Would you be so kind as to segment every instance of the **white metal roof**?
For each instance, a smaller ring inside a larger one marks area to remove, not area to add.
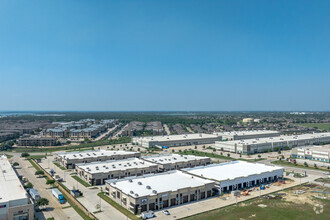
[[[269,130],[249,130],[245,131],[237,131],[221,132],[215,132],[214,134],[221,136],[223,135],[230,136],[228,135],[237,136],[251,135],[264,134],[275,134],[280,133],[279,131]]]
[[[176,170],[177,171],[172,171],[165,173],[158,174],[152,175],[147,175],[139,177],[133,178],[126,178],[122,180],[106,180],[109,184],[119,189],[126,194],[136,198],[139,197],[156,195],[156,194],[169,192],[172,191],[176,191],[180,189],[192,187],[197,187],[202,186],[206,184],[214,182],[215,181],[208,180],[201,178]]]
[[[172,141],[191,140],[198,139],[213,138],[217,138],[218,136],[213,134],[197,133],[195,134],[190,134],[176,135],[158,136],[154,136],[142,137],[136,138],[136,140],[151,141],[159,142]]]
[[[16,200],[25,199],[28,203],[28,198],[25,190],[21,183],[12,167],[7,158],[5,155],[1,155],[0,158],[0,203]]]
[[[121,151],[117,151],[99,150],[96,150],[92,151],[82,151],[59,153],[57,155],[64,158],[65,159],[80,159],[96,157],[104,156],[121,155],[127,155],[134,154],[137,152]]]
[[[330,137],[330,132],[326,132],[328,133],[318,133],[308,134],[296,135],[292,135],[288,136],[284,135],[276,137],[259,138],[253,139],[238,140],[230,141],[222,142],[224,141],[219,142],[215,142],[217,143],[234,144],[242,144],[246,145],[257,144],[277,142],[288,141],[293,141],[302,140],[319,138],[324,137]]]
[[[135,168],[144,168],[152,166],[157,166],[156,164],[145,161],[138,158],[127,158],[129,159],[119,160],[110,160],[102,162],[82,163],[75,165],[78,167],[89,173],[95,174],[96,173],[106,173],[119,170],[125,170]]]
[[[169,164],[173,163],[182,162],[192,161],[204,159],[209,158],[207,157],[203,157],[191,155],[187,155],[171,154],[161,154],[159,155],[143,157],[141,158],[143,159],[152,162],[160,164]]]
[[[198,166],[200,167],[181,169],[188,173],[203,177],[209,179],[220,181],[227,180],[231,180],[242,177],[246,177],[251,175],[260,174],[265,172],[269,172],[281,169],[283,169],[282,167],[265,165],[265,164],[245,162],[246,161],[234,161],[230,162],[217,164],[213,164],[205,166]]]

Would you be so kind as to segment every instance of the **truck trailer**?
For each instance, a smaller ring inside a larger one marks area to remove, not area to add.
[[[53,196],[62,204],[64,204],[66,201],[64,198],[63,194],[56,188],[53,188],[52,191]]]
[[[30,196],[32,197],[34,201],[37,201],[41,198],[39,194],[35,189],[31,188],[30,187],[29,192]]]

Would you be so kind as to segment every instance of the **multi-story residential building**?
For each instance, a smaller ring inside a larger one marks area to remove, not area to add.
[[[28,137],[24,138],[21,138],[17,141],[19,142],[18,145],[23,146],[55,146],[56,144],[56,138],[40,137]]]

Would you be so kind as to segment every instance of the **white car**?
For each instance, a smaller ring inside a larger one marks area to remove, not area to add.
[[[166,215],[170,215],[170,212],[167,210],[163,210],[162,212]]]

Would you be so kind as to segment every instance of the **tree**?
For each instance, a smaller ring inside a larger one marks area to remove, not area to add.
[[[281,154],[281,151],[279,149],[278,154]]]
[[[213,149],[213,152],[217,151],[215,150],[217,149]]]
[[[172,150],[173,154],[175,151],[173,148]]]
[[[39,206],[42,206],[44,208],[49,204],[49,200],[45,198],[39,198],[41,199],[37,200],[36,204]]]
[[[242,155],[242,154],[240,153],[239,155],[241,159]]]
[[[317,166],[314,162],[314,167],[317,168]]]
[[[49,179],[46,181],[47,186],[48,185],[50,185],[55,183],[55,180]]]
[[[140,151],[140,148],[137,148],[138,151]]]
[[[230,154],[228,152],[227,157],[230,157]]]
[[[21,154],[21,157],[25,157],[25,158],[30,156],[30,154],[25,152]]]
[[[197,149],[197,146],[195,146],[194,149]]]
[[[19,164],[20,163],[16,162],[12,165],[15,166],[19,166]]]
[[[96,204],[95,208],[100,211],[101,211],[101,206],[98,202],[98,204]]]
[[[40,170],[37,170],[35,173],[35,175],[40,175],[38,176],[43,175],[44,175],[44,171]]]
[[[308,166],[307,162],[304,162],[304,166],[308,167]]]
[[[261,158],[261,155],[259,153],[258,158]]]
[[[28,188],[33,188],[33,184],[30,182],[29,182],[23,187]]]
[[[205,145],[204,144],[203,149],[205,149]]]

